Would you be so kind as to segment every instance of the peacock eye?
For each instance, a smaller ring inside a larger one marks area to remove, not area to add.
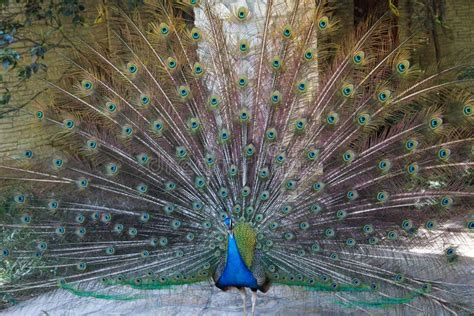
[[[290,38],[292,34],[292,30],[291,26],[287,25],[288,26],[285,26],[282,32],[283,36],[286,38]]]
[[[388,193],[384,191],[381,191],[377,193],[376,197],[377,201],[381,202],[385,202],[388,199],[389,195]]]
[[[404,277],[400,274],[398,274],[394,276],[394,280],[399,283],[403,281],[404,279]]]
[[[272,91],[271,98],[271,102],[275,105],[279,103],[281,99],[281,93],[278,91],[274,91],[273,93]]]
[[[57,227],[55,231],[56,231],[56,234],[61,235],[63,235],[65,232],[65,228],[61,226],[59,227]]]
[[[86,90],[91,90],[93,87],[93,83],[91,81],[87,80],[83,80],[81,83],[82,87]]]
[[[346,162],[351,162],[353,161],[355,157],[355,153],[351,150],[346,151],[343,155],[343,160]]]
[[[354,286],[359,286],[361,283],[362,282],[358,279],[357,278],[353,278],[351,282]]]
[[[247,187],[242,188],[241,194],[243,194],[241,195],[245,197],[249,196],[250,192],[250,188],[246,186]]]
[[[233,165],[229,167],[229,175],[233,177],[233,176],[237,175],[238,171],[238,170],[237,166]]]
[[[274,70],[279,70],[281,67],[282,63],[281,59],[277,56],[273,58],[271,62],[271,65]]]
[[[24,195],[23,194],[19,194],[14,197],[15,202],[20,204],[24,203],[26,199]]]
[[[237,15],[238,20],[242,21],[246,19],[247,18],[249,14],[249,10],[248,9],[244,7],[240,7],[237,11],[236,15]]]
[[[335,235],[335,230],[332,228],[327,228],[324,232],[325,236],[328,237],[334,237]]]
[[[198,41],[200,40],[202,36],[200,30],[196,29],[198,28],[193,28],[191,31],[191,36],[193,40],[197,42]]]
[[[273,129],[269,129],[266,133],[266,139],[270,141],[275,140],[277,134],[275,129],[271,128]]]
[[[323,30],[327,28],[329,20],[328,17],[325,16],[323,17],[319,20],[318,25],[321,31],[322,30]]]
[[[132,227],[130,229],[129,227],[128,234],[129,236],[134,237],[138,234],[138,232],[136,228]]]
[[[292,190],[295,189],[296,185],[296,181],[292,180],[288,180],[286,183],[286,187],[288,190]]]
[[[329,125],[333,125],[337,124],[339,120],[339,116],[338,114],[334,112],[329,112],[326,117],[326,121]]]
[[[356,245],[356,240],[352,238],[348,238],[346,242],[347,245],[352,247],[352,246]]]
[[[75,125],[75,124],[74,120],[70,119],[68,119],[64,121],[64,126],[68,129],[72,129]]]
[[[453,198],[452,198],[448,196],[443,196],[445,197],[442,197],[440,202],[441,206],[443,206],[445,208],[449,208],[453,203]]]
[[[418,142],[417,141],[413,139],[410,139],[405,142],[405,148],[410,151],[411,151],[417,148]]]
[[[425,226],[428,230],[432,230],[435,226],[435,222],[431,220],[428,220],[425,225]]]
[[[148,186],[144,184],[141,184],[137,186],[137,190],[141,193],[146,193],[148,190]]]
[[[33,152],[30,150],[26,150],[23,155],[25,158],[32,158],[33,156]]]
[[[116,224],[114,227],[114,231],[117,233],[119,233],[123,231],[124,227],[122,224]]]
[[[137,65],[133,63],[128,63],[127,66],[128,71],[132,74],[133,74],[137,73],[138,69]]]
[[[388,239],[392,240],[396,240],[398,238],[398,234],[394,231],[389,231],[387,235]]]
[[[146,95],[142,95],[140,98],[141,104],[144,105],[148,105],[150,102],[150,97]]]
[[[124,126],[122,129],[123,135],[126,137],[132,136],[133,135],[133,131],[132,127],[128,126]]]
[[[473,112],[472,106],[468,105],[467,105],[465,106],[464,106],[463,110],[463,114],[466,116],[471,116]]]
[[[342,90],[342,95],[345,97],[349,97],[353,95],[354,87],[352,84],[348,84],[350,85],[346,85],[342,88],[341,92]]]
[[[47,243],[43,242],[39,242],[41,243],[38,243],[37,248],[42,251],[43,251],[47,249]]]
[[[91,140],[87,141],[87,147],[90,149],[96,149],[97,147],[97,142],[94,140]]]
[[[386,103],[389,99],[391,95],[391,92],[388,90],[384,90],[380,92],[379,92],[377,96],[378,100],[382,103]]]
[[[401,227],[405,230],[411,230],[409,229],[413,228],[413,222],[411,220],[407,219],[403,220]]]
[[[238,83],[239,87],[243,88],[247,86],[248,83],[247,78],[243,77],[241,77],[240,79],[239,77]]]
[[[417,172],[419,168],[417,164],[416,163],[413,163],[409,164],[406,168],[407,172],[412,175],[416,173]]]
[[[55,159],[53,162],[55,167],[57,168],[61,168],[63,165],[63,160],[61,159]]]
[[[305,60],[309,61],[313,59],[314,55],[313,51],[309,50],[307,50],[304,55]]]
[[[347,216],[347,212],[343,210],[340,210],[336,212],[336,218],[338,219],[342,219],[346,217]]]
[[[255,148],[254,146],[250,144],[251,145],[247,145],[245,149],[245,153],[247,157],[249,157],[253,156],[255,152]]]
[[[443,122],[442,118],[438,117],[435,117],[430,119],[429,124],[431,130],[436,130],[441,126]]]
[[[81,227],[76,230],[76,234],[80,237],[83,237],[86,233],[86,229],[83,227]]]
[[[371,224],[367,224],[363,226],[363,231],[366,233],[372,233],[374,230],[373,226]]]
[[[82,271],[86,270],[87,266],[88,265],[84,262],[81,262],[77,264],[76,267],[78,270]]]
[[[397,72],[400,74],[405,74],[410,65],[410,62],[407,60],[401,60],[396,66]]]
[[[31,216],[25,214],[25,216],[24,214],[21,218],[22,223],[27,224],[29,224],[31,221]]]
[[[160,26],[160,33],[164,36],[168,35],[169,33],[169,26],[165,23],[161,23]]]
[[[198,201],[194,201],[192,205],[192,208],[195,210],[199,210],[203,209],[203,205],[204,206],[202,202]]]
[[[117,108],[117,105],[115,103],[109,102],[105,105],[107,106],[107,110],[111,113],[115,112]]]
[[[474,230],[474,221],[471,221],[467,223],[467,228],[471,230]]]
[[[357,65],[361,65],[363,62],[365,58],[365,53],[362,51],[358,51],[353,54],[352,61]]]

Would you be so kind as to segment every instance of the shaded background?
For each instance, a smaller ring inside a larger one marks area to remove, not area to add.
[[[25,26],[17,29],[12,43],[5,43],[0,36],[0,64],[3,64],[6,49],[11,48],[18,52],[21,56],[16,67],[6,68],[0,65],[0,158],[44,145],[48,142],[47,133],[39,131],[36,120],[27,114],[15,111],[15,109],[31,104],[35,94],[28,86],[28,79],[21,78],[21,72],[30,71],[32,76],[40,76],[45,70],[43,66],[36,66],[38,72],[31,71],[31,65],[40,64],[47,66],[48,78],[60,77],[60,66],[55,67],[58,50],[67,49],[67,42],[60,38],[65,34],[85,28],[96,20],[101,13],[97,10],[98,4],[111,0],[52,0],[48,1],[34,0],[0,0],[0,31],[7,33],[9,24],[19,23]],[[399,40],[409,35],[414,28],[421,28],[425,36],[425,45],[415,53],[422,68],[440,62],[449,63],[474,51],[474,1],[470,0],[330,0],[337,8],[336,13],[341,20],[342,25],[339,36],[352,31],[355,25],[366,18],[368,14],[374,12],[375,8],[384,5],[389,8],[391,3],[399,11],[399,27],[394,31]],[[62,24],[62,31],[51,32],[57,25],[48,23],[48,18],[37,18],[48,11],[50,2],[54,4],[51,14]],[[130,8],[139,7],[144,0],[114,0]],[[189,23],[193,23],[193,16],[187,16]],[[180,15],[180,7],[176,5],[175,11]],[[105,11],[102,18],[107,22],[107,15]],[[48,29],[51,34],[43,38]]]

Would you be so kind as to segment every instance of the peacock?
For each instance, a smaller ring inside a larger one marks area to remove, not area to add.
[[[257,294],[278,286],[311,292],[334,294],[333,305],[343,309],[372,312],[388,310],[420,315],[469,314],[473,311],[474,284],[471,259],[465,249],[474,246],[473,133],[473,79],[466,74],[473,61],[468,58],[421,67],[415,55],[425,42],[414,25],[407,37],[398,36],[398,11],[381,6],[349,34],[340,35],[344,22],[328,0],[211,1],[185,0],[171,3],[147,0],[134,10],[127,10],[120,0],[97,4],[103,15],[87,28],[67,35],[68,50],[61,50],[57,62],[64,73],[58,81],[49,73],[34,78],[32,89],[45,90],[18,113],[32,117],[39,131],[49,136],[47,146],[22,148],[0,162],[0,226],[2,231],[0,281],[3,308],[58,288],[80,296],[117,300],[141,300],[140,296],[114,293],[116,288],[144,291],[174,288],[191,284],[211,284],[223,290],[242,294],[244,315],[250,290],[252,315],[257,312]],[[176,5],[185,15],[175,13]]]

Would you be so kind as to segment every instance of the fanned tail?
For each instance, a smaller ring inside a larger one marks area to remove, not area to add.
[[[67,71],[60,83],[43,78],[37,84],[47,86],[50,94],[26,109],[51,136],[50,146],[27,149],[0,163],[0,182],[3,200],[1,218],[3,254],[1,294],[22,299],[58,286],[79,295],[122,300],[139,298],[81,290],[83,282],[102,282],[104,287],[122,285],[144,290],[209,281],[226,255],[227,217],[249,224],[256,234],[245,235],[253,253],[242,252],[242,256],[260,268],[271,283],[304,287],[308,290],[337,292],[337,304],[347,307],[391,307],[423,300],[430,304],[426,311],[442,308],[449,312],[470,313],[473,287],[465,251],[472,243],[473,215],[472,165],[473,148],[472,79],[461,76],[467,65],[443,66],[422,70],[411,57],[420,40],[417,34],[402,40],[396,34],[396,19],[389,13],[371,17],[341,42],[336,35],[340,23],[327,1],[296,1],[289,3],[269,0],[264,7],[228,7],[217,10],[207,3],[183,3],[183,10],[197,19],[193,26],[167,6],[150,2],[131,14],[111,4],[107,23],[100,23],[70,39],[71,52],[61,57]]]

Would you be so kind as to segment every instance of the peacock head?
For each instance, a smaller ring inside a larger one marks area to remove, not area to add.
[[[233,227],[233,221],[231,217],[227,216],[224,220],[224,222],[229,231],[232,231]]]

